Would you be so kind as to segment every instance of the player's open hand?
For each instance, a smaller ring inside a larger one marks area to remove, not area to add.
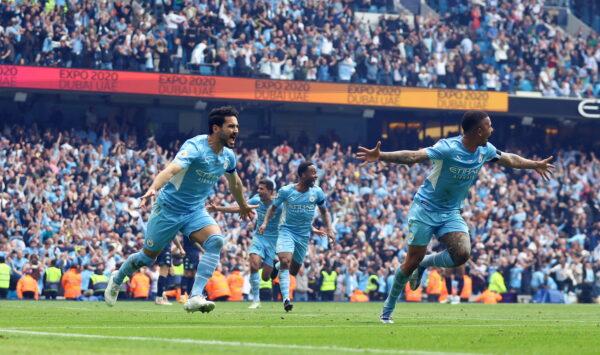
[[[553,157],[554,156],[551,156],[541,161],[537,161],[537,166],[534,170],[539,173],[545,181],[548,181],[549,179],[553,174],[555,169],[554,165],[550,163],[552,161]]]
[[[211,213],[215,213],[219,211],[218,210],[215,204],[211,202],[209,202],[206,206],[206,210]]]
[[[315,234],[321,236],[326,236],[327,234],[324,230],[318,229],[314,227],[312,227],[312,231],[314,235]]]
[[[239,209],[239,213],[241,218],[245,220],[249,220],[254,218],[255,216],[255,214],[254,209],[247,205],[244,206],[240,206]]]
[[[329,228],[326,233],[327,236],[330,244],[335,244],[336,240],[336,234],[334,229],[330,228]]]
[[[154,188],[150,187],[147,191],[140,199],[140,207],[145,206],[148,202],[152,200],[152,197],[156,196],[156,191]]]
[[[382,142],[378,141],[375,147],[376,148],[370,149],[360,146],[358,147],[358,151],[356,154],[356,158],[362,161],[363,161],[363,165],[373,162],[377,162],[379,160],[381,152],[381,143]]]
[[[267,226],[265,226],[267,225],[263,223],[259,228],[258,230],[259,234],[262,234],[260,235],[264,234],[265,231]]]

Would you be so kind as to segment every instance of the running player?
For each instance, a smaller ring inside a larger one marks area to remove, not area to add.
[[[463,135],[439,140],[433,147],[412,151],[380,152],[380,141],[373,150],[360,147],[356,157],[366,163],[380,161],[412,165],[430,160],[433,164],[432,171],[417,192],[408,214],[408,252],[402,265],[396,272],[393,285],[384,304],[380,319],[384,323],[393,323],[391,316],[395,307],[396,302],[408,279],[412,290],[417,289],[424,270],[431,266],[446,268],[452,268],[465,264],[470,257],[471,247],[468,227],[461,215],[461,206],[484,163],[496,161],[503,166],[512,168],[536,170],[544,179],[548,179],[554,169],[551,163],[552,156],[540,161],[528,160],[517,155],[498,151],[488,140],[493,131],[491,120],[484,111],[469,111],[464,114],[461,123]],[[448,247],[444,251],[425,256],[430,239],[434,234]]]
[[[254,212],[244,199],[242,182],[236,172],[236,158],[233,149],[239,131],[238,118],[239,114],[234,108],[227,106],[214,109],[209,114],[209,135],[200,135],[186,141],[172,162],[158,174],[145,194],[141,198],[143,203],[160,192],[152,208],[152,213],[148,222],[143,250],[130,256],[118,271],[112,273],[105,294],[105,300],[108,305],[114,305],[117,299],[119,288],[124,278],[143,266],[152,265],[162,249],[170,243],[179,230],[184,236],[202,245],[204,253],[198,265],[191,296],[185,304],[184,309],[189,312],[210,312],[215,308],[214,303],[206,300],[202,294],[206,283],[213,273],[220,259],[220,252],[223,245],[223,239],[221,231],[217,224],[205,209],[205,201],[220,178],[225,173],[231,191],[240,207],[240,215],[244,218],[252,217]]]
[[[270,206],[274,197],[275,185],[273,181],[265,178],[261,180],[258,185],[257,195],[248,200],[249,208],[256,208],[257,216],[255,232],[249,250],[249,257],[251,273],[250,275],[251,293],[253,297],[253,302],[248,308],[253,309],[260,308],[260,277],[264,281],[269,281],[273,270],[273,266],[276,255],[276,246],[278,235],[278,224],[280,220],[282,210],[281,206],[277,208],[273,217],[262,234],[257,230],[263,223],[267,210]],[[210,212],[239,213],[239,206],[216,206],[210,203],[207,209]],[[313,232],[322,236],[323,232],[313,227]],[[262,272],[259,276],[259,271],[262,267]]]
[[[305,161],[299,164],[297,171],[299,181],[295,184],[290,184],[283,187],[278,191],[278,195],[269,208],[263,222],[258,231],[261,235],[266,231],[270,221],[276,214],[278,208],[283,205],[282,217],[279,223],[278,237],[276,245],[276,251],[280,262],[279,269],[280,286],[285,312],[291,311],[293,307],[289,295],[290,274],[295,276],[302,265],[307,252],[308,244],[316,207],[318,207],[326,228],[325,232],[332,244],[335,240],[335,234],[331,225],[329,215],[325,206],[325,195],[320,187],[314,186],[317,179],[317,172],[315,166],[310,162]]]

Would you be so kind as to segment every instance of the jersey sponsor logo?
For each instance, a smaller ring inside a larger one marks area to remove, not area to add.
[[[465,168],[457,167],[451,166],[453,167],[449,167],[449,171],[453,174],[453,178],[461,180],[468,180],[476,178],[478,174],[480,168],[479,167],[475,168]]]
[[[195,171],[198,176],[198,181],[202,183],[209,184],[213,184],[217,183],[220,177],[220,176],[213,174],[207,173],[197,169]]]
[[[313,204],[288,204],[287,206],[288,210],[295,212],[314,212],[315,210],[315,205]]]

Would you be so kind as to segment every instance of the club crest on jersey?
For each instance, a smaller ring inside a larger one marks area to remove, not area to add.
[[[153,247],[154,243],[151,239],[147,239],[146,242],[147,246],[149,247]]]
[[[314,203],[316,200],[315,196],[311,195],[309,198],[309,202],[312,203]]]
[[[481,163],[483,162],[483,153],[480,153],[479,155],[478,162]]]
[[[229,165],[229,163],[227,159],[225,159],[223,163],[223,167],[226,171],[228,169]]]

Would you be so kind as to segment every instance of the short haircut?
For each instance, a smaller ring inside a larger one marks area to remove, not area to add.
[[[298,176],[302,176],[308,169],[313,163],[309,161],[304,161],[300,163],[297,170]]]
[[[266,185],[264,186],[268,189],[266,190],[272,191],[274,190],[275,186],[274,182],[271,180],[266,178],[259,180],[259,185]]]
[[[209,134],[213,134],[213,126],[216,125],[222,127],[225,121],[225,117],[234,116],[237,118],[239,117],[239,113],[234,107],[230,106],[219,107],[214,109],[210,111],[208,121]]]
[[[467,111],[463,116],[461,125],[464,133],[469,133],[475,128],[479,126],[479,124],[489,115],[483,111]]]

